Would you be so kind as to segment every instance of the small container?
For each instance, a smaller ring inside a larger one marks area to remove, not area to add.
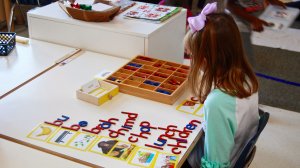
[[[103,1],[101,2],[111,6],[112,6],[111,8],[101,11],[88,10],[84,10],[75,8],[69,7],[60,2],[58,3],[59,5],[63,10],[65,12],[70,16],[74,18],[75,19],[91,22],[108,22],[112,20],[118,13],[120,10],[121,6],[116,6],[107,1]]]
[[[15,46],[16,40],[15,41],[16,33],[0,32],[0,56],[6,56],[12,51]]]
[[[101,87],[96,88],[88,93],[83,91],[82,89],[78,89],[76,92],[76,95],[78,99],[94,104],[99,106],[100,105],[111,99],[119,93],[119,89],[118,85],[116,85],[100,80],[97,81],[99,82]]]

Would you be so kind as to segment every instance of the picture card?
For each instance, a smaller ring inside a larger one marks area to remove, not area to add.
[[[107,69],[103,70],[99,73],[94,76],[96,79],[104,80],[105,79],[112,74],[113,71],[109,70],[105,70]]]
[[[85,150],[89,147],[88,146],[92,144],[93,142],[97,137],[97,135],[90,134],[79,132],[81,133],[79,133],[74,137],[68,145],[69,147],[81,150]]]
[[[136,18],[140,17],[140,16],[142,13],[143,12],[135,11],[129,11],[124,15],[128,17]]]
[[[97,139],[90,149],[89,151],[100,154],[105,154],[106,156],[119,141],[117,140],[105,137],[101,137],[100,139]]]
[[[178,156],[170,154],[163,153],[159,153],[156,160],[154,167],[155,168],[175,168],[177,164],[178,160]]]
[[[144,167],[151,167],[149,166],[153,165],[157,152],[155,151],[143,148],[139,148],[135,153],[129,163],[130,164],[139,166]]]
[[[148,3],[144,4],[136,5],[136,7],[129,9],[131,10],[127,12],[124,16],[135,18],[140,18],[140,17],[142,14],[150,12],[154,5],[152,4],[146,4]]]
[[[91,81],[82,86],[82,92],[89,93],[96,89],[101,87],[100,82],[96,79],[95,79]]]
[[[176,109],[179,111],[192,114],[196,113],[202,108],[203,104],[199,103],[198,101],[184,100]]]
[[[108,155],[113,158],[122,160],[126,161],[129,157],[131,153],[132,153],[136,146],[132,144],[124,142],[118,142],[109,153]]]
[[[275,30],[281,30],[286,28],[290,26],[295,20],[299,14],[300,10],[296,8],[288,7],[287,6],[285,10],[284,8],[278,6],[268,5],[268,6],[263,13],[258,17],[264,20],[270,24],[267,28]]]
[[[150,11],[152,12],[144,13],[141,15],[141,18],[153,20],[158,20],[164,15],[160,12],[154,11]]]
[[[158,20],[162,18],[173,11],[176,10],[176,7],[167,6],[159,5],[155,5],[149,12],[145,13],[142,16],[141,14],[141,18],[152,20]]]
[[[155,5],[154,4],[146,3],[145,4],[141,4],[137,6],[136,10],[142,12],[149,12],[151,9],[152,11],[152,9]]]
[[[33,139],[44,141],[45,141],[52,135],[53,135],[56,130],[58,130],[59,127],[43,123],[41,124],[32,130],[27,137]]]
[[[60,145],[64,146],[68,144],[68,141],[69,143],[71,139],[75,136],[77,132],[75,131],[70,130],[66,129],[63,129],[63,128],[59,130],[48,140],[48,143],[59,145]]]

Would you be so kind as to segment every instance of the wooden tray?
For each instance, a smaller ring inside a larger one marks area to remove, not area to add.
[[[189,66],[179,64],[147,57],[145,56],[137,56],[135,58],[108,77],[105,81],[118,85],[120,92],[144,98],[168,104],[173,104],[180,96],[184,90],[187,82],[187,78],[189,70]]]
[[[103,3],[113,6],[113,7],[103,11],[91,11],[79,9],[74,8],[65,6],[65,5],[60,2],[59,3],[60,6],[67,14],[75,19],[91,22],[107,22],[113,19],[118,13],[121,7],[119,6],[114,6],[114,5],[109,3],[106,1],[100,1]]]

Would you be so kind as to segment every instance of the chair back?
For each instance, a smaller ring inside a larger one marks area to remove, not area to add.
[[[250,154],[253,153],[252,151],[255,146],[255,142],[256,143],[259,136],[265,127],[268,121],[269,117],[270,114],[267,112],[263,112],[265,111],[260,110],[260,116],[258,128],[257,132],[250,140],[246,145],[238,159],[236,163],[235,164],[234,168],[241,168],[245,167],[245,166],[247,162],[249,156],[250,158]]]

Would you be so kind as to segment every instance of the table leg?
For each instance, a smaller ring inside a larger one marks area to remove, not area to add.
[[[6,16],[7,29],[11,31],[14,31],[14,27],[13,20],[11,20],[11,15],[12,14],[11,11],[11,1],[9,0],[4,0],[5,18]],[[11,21],[11,25],[10,26],[10,21]]]

